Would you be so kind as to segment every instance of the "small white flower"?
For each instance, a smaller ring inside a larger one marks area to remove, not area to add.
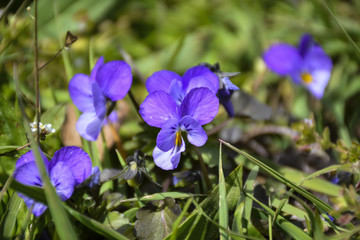
[[[39,130],[41,140],[45,140],[47,134],[48,135],[52,133],[55,133],[55,129],[53,127],[52,129],[52,124],[44,124],[40,122],[39,121],[39,126],[40,132]],[[32,123],[30,123],[31,131],[35,134],[37,131],[37,123],[36,121]]]

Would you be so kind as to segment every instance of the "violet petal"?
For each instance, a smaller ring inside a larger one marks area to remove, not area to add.
[[[34,161],[32,162],[26,163],[21,165],[20,167],[16,168],[13,174],[13,178],[17,181],[25,185],[42,187],[42,183],[40,175],[40,174]]]
[[[50,171],[50,177],[52,184],[56,189],[56,191],[58,195],[62,201],[65,201],[70,198],[74,190],[75,182],[74,177],[70,168],[68,164],[64,161],[59,161],[54,165],[53,165]],[[83,169],[77,169],[80,171]]]
[[[207,123],[211,122],[216,115],[218,111],[219,107],[219,101],[215,94],[211,92],[208,88],[195,88],[190,91],[185,97],[181,104],[180,109],[181,116],[189,115],[198,121],[201,126]]]
[[[76,129],[80,135],[84,138],[89,141],[96,141],[97,138],[101,130],[104,120],[105,119],[99,119],[95,112],[84,112],[79,118],[76,124]]]
[[[306,55],[310,49],[314,46],[315,43],[313,37],[309,34],[304,34],[300,40],[299,45],[299,52],[302,57],[306,56]]]
[[[177,130],[178,120],[176,119],[169,119],[163,124],[162,128],[159,133],[156,140],[156,144],[159,149],[166,152],[167,151],[175,147],[176,132]]]
[[[283,43],[279,43],[279,44],[272,45],[265,53],[263,57],[266,64],[271,70],[280,75],[285,75],[290,74],[294,71],[295,71],[301,61],[301,57],[297,49],[294,47],[288,44]]]
[[[171,84],[170,83],[169,93],[173,98],[178,105],[180,105],[182,101],[186,94],[183,88],[183,86],[182,82],[177,80],[173,80]]]
[[[171,96],[167,93],[163,91],[159,90],[151,93],[146,98],[140,106],[139,112],[143,118],[146,123],[151,126],[161,128],[164,123],[169,119],[173,118],[178,119],[177,105]]]
[[[185,129],[187,133],[187,137],[190,143],[194,145],[199,147],[204,145],[206,143],[207,139],[207,135],[205,131],[199,123],[198,121],[193,118],[189,116],[185,116],[180,120],[180,124],[181,128],[185,128]]]
[[[132,82],[132,78],[131,67],[124,61],[110,61],[100,66],[97,72],[96,77],[96,81],[99,85],[104,95],[112,101],[116,101],[121,99],[127,94],[130,89]]]
[[[24,154],[17,160],[16,164],[16,168],[18,168],[24,164],[27,163],[31,162],[35,162],[35,157],[33,153],[33,150],[30,150],[30,151]],[[43,154],[41,150],[39,150],[41,155],[46,168],[47,170],[49,162],[45,155]]]
[[[97,80],[96,79],[96,75],[99,69],[104,63],[104,58],[102,55],[98,60],[95,65],[92,69],[90,76],[90,80],[93,81]]]
[[[92,165],[91,160],[89,156],[85,151],[78,147],[74,146],[67,146],[69,147],[64,147],[59,150],[55,152],[53,159],[51,160],[49,168],[53,171],[52,169],[60,162],[64,162],[69,169],[68,170],[73,176],[75,185],[82,183],[85,179],[89,177],[91,173]]]
[[[219,80],[216,74],[213,73],[210,69],[205,66],[200,65],[202,66],[196,66],[191,68],[186,71],[182,79],[184,87],[187,91],[188,93],[192,88],[196,87],[200,87],[199,86],[196,82],[198,81],[207,85],[202,85],[202,87],[207,87],[211,89],[213,93],[217,92],[219,88]]]
[[[176,149],[176,147],[165,152],[160,150],[159,148],[155,147],[153,151],[153,155],[154,161],[156,165],[164,170],[171,170],[175,169],[178,165],[181,156],[181,152],[185,151],[185,144],[183,140],[180,149]]]
[[[31,198],[23,194],[19,193],[18,192],[19,197],[23,198],[24,202],[28,209],[31,209],[32,206],[32,213],[37,217],[38,217],[44,213],[47,208],[48,207],[44,204],[39,202],[37,202]]]
[[[151,93],[158,90],[162,90],[169,93],[170,88],[170,84],[174,81],[173,80],[181,81],[181,76],[174,72],[166,70],[162,70],[154,73],[147,79],[146,84],[146,89],[147,89],[149,93]]]
[[[73,102],[78,109],[83,112],[90,111],[94,110],[92,94],[91,82],[89,76],[86,75],[81,73],[79,73],[74,75],[74,77],[70,80],[68,88],[70,96]]]
[[[104,119],[107,110],[106,99],[97,83],[98,82],[93,82],[92,85],[93,100],[93,104],[95,109],[96,115],[97,115],[99,119]]]

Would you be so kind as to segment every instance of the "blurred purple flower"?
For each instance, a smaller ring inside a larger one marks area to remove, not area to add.
[[[154,73],[147,79],[146,86],[149,94],[157,90],[161,90],[170,94],[179,106],[186,95],[188,93],[194,88],[202,87],[209,88],[215,95],[219,88],[219,81],[217,76],[209,69],[205,66],[196,66],[187,70],[182,77],[176,73],[171,71],[166,70],[162,70]]]
[[[70,96],[73,102],[82,113],[76,124],[76,128],[80,135],[91,142],[96,140],[105,121],[107,108],[107,101],[116,101],[122,99],[128,92],[132,83],[132,75],[130,66],[124,61],[111,61],[104,64],[104,58],[100,57],[92,70],[90,76],[81,73],[74,75],[69,84],[69,90]]]
[[[49,162],[45,156],[41,153],[46,170],[50,178],[51,182],[55,188],[57,193],[62,201],[65,201],[71,197],[75,186],[83,182],[86,178],[90,176],[91,170],[91,160],[87,153],[78,147],[73,146],[71,147],[64,147],[55,152],[54,156],[50,162]],[[40,174],[35,163],[35,158],[32,150],[31,150],[20,157],[16,163],[16,167],[13,176],[15,180],[25,185],[37,187],[43,187]],[[29,208],[33,207],[32,212],[36,217],[40,216],[48,207],[42,203],[37,202],[24,194],[19,193],[18,195],[23,198],[26,205]]]
[[[219,106],[219,101],[215,94],[208,88],[203,87],[199,88],[194,88],[187,93],[179,106],[173,96],[163,90],[156,90],[151,92],[140,106],[140,113],[146,123],[154,127],[161,128],[156,140],[156,146],[153,152],[154,161],[157,166],[165,170],[171,170],[176,168],[180,160],[181,152],[185,151],[185,145],[184,140],[181,135],[181,132],[187,132],[187,138],[190,143],[196,146],[203,146],[207,140],[207,134],[201,126],[210,122],[217,114]]]
[[[300,41],[298,49],[286,43],[280,43],[272,45],[264,54],[264,61],[271,70],[280,75],[290,75],[296,84],[302,84],[311,92],[313,96],[319,99],[322,98],[324,91],[331,76],[332,66],[332,62],[330,58],[320,46],[315,43],[311,35],[307,34],[304,34]]]

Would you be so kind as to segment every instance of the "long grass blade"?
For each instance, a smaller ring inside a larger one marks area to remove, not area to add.
[[[228,219],[228,210],[226,198],[226,188],[224,175],[222,165],[222,144],[220,141],[219,154],[219,225],[225,228],[226,229],[228,229],[229,220]],[[219,228],[220,240],[228,240],[229,238],[228,234],[223,230]]]
[[[1,222],[1,230],[0,228],[1,234],[1,239],[7,240],[12,238],[16,223],[17,219],[17,215],[21,207],[23,202],[21,198],[14,192],[12,195],[8,204],[8,208],[6,213],[3,217],[2,221]]]

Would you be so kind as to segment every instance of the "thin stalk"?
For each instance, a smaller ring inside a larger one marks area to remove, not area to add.
[[[34,53],[35,67],[34,71],[35,83],[36,106],[36,127],[37,125],[36,134],[36,140],[39,145],[40,141],[40,136],[39,138],[40,132],[39,126],[40,120],[40,116],[41,110],[40,103],[39,76],[38,57],[38,25],[37,27],[38,14],[37,5],[38,1],[34,0]]]
[[[9,176],[5,184],[2,188],[0,192],[0,200],[1,202],[2,198],[9,187],[13,179],[11,175],[10,178]]]
[[[120,154],[123,159],[126,159],[127,157],[127,155],[122,143],[121,139],[116,130],[114,126],[108,118],[109,117],[106,117],[107,123],[109,127],[114,138],[115,144],[116,142],[116,147]]]
[[[135,108],[137,113],[140,117],[142,120],[141,114],[140,116],[139,109],[140,109],[139,105],[136,100],[131,91],[130,89],[128,93],[128,94],[132,103]]]
[[[39,68],[39,71],[46,67],[49,63],[53,61],[64,49],[66,47],[63,47],[54,55],[43,65]]]
[[[9,151],[7,152],[1,153],[0,156],[6,156],[21,150],[25,148],[30,146],[30,143],[28,143],[14,150]]]
[[[208,173],[207,169],[202,157],[201,151],[195,146],[194,145],[195,153],[197,154],[200,164],[201,168],[205,181],[206,184],[209,191],[211,188],[211,184]]]

